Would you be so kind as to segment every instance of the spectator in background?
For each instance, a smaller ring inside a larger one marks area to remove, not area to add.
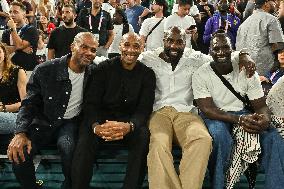
[[[34,26],[26,24],[26,16],[25,18],[26,13],[25,6],[21,3],[16,1],[11,3],[10,8],[10,15],[12,19],[8,21],[7,25],[9,29],[5,30],[2,36],[2,42],[7,44],[9,52],[15,52],[11,59],[14,64],[19,66],[28,71],[32,71],[37,64],[36,57],[36,53],[38,41],[38,34],[37,30]]]
[[[56,9],[55,14],[56,26],[60,26],[63,25],[62,18],[62,9],[64,5],[70,4],[74,5],[74,0],[58,0],[56,5],[55,7]]]
[[[17,118],[15,134],[9,145],[7,152],[9,158],[12,162],[13,170],[22,188],[27,189],[37,189],[33,158],[35,152],[45,145],[55,142],[60,153],[64,178],[61,189],[71,189],[71,166],[73,154],[77,140],[78,128],[83,99],[83,92],[88,76],[88,67],[93,61],[96,55],[96,50],[98,43],[92,34],[88,32],[83,32],[76,35],[71,46],[72,53],[60,58],[46,62],[37,66],[32,75],[27,85],[27,96],[22,102]]]
[[[112,58],[116,56],[119,56],[121,52],[119,49],[119,45],[121,41],[123,35],[129,32],[131,33],[134,32],[133,26],[128,23],[126,15],[123,9],[117,8],[114,14],[113,22],[114,26],[114,39],[109,49],[108,54],[108,58]]]
[[[6,29],[7,23],[7,21],[9,17],[9,6],[6,0],[1,0],[0,5],[0,30],[4,31],[2,30]]]
[[[78,4],[77,5],[77,12],[76,10],[77,14],[79,14],[82,9],[91,9],[92,5],[92,1],[90,0],[80,0]]]
[[[135,33],[139,33],[142,22],[143,17],[147,16],[149,14],[150,10],[140,5],[140,3],[136,3],[135,0],[126,0],[127,4],[127,9],[126,7],[125,13],[126,13],[129,24],[131,24],[135,32]]]
[[[39,64],[44,63],[47,59],[48,51],[47,44],[45,43],[47,36],[42,30],[38,30],[39,34],[39,37],[37,50],[36,55],[37,59],[37,63]]]
[[[148,50],[153,50],[159,47],[163,47],[164,29],[164,23],[165,19],[164,18],[166,14],[167,16],[168,6],[166,0],[154,0],[151,5],[151,10],[153,14],[155,14],[153,17],[145,19],[142,25],[139,33],[145,43],[145,49]]]
[[[12,134],[16,128],[16,119],[18,110],[21,105],[21,101],[23,100],[26,95],[26,87],[27,77],[25,71],[21,68],[12,64],[9,58],[9,55],[6,49],[2,43],[0,43],[0,100],[0,134]]]
[[[33,10],[33,8],[31,4],[32,3],[30,3],[26,0],[15,0],[21,3],[25,6],[26,14],[27,15],[25,15],[27,19],[29,24],[31,24],[35,26],[35,10]]]
[[[208,0],[201,0],[197,6],[201,16],[201,22],[199,23],[197,23],[198,28],[197,30],[198,34],[198,38],[199,48],[202,53],[207,54],[208,54],[209,50],[209,45],[204,43],[203,38],[204,33],[205,29],[205,26],[208,19],[213,16],[214,12],[214,7],[212,4],[208,3]]]
[[[281,25],[282,32],[284,33],[284,1],[280,1],[280,3],[278,13],[278,19]]]
[[[276,17],[266,12],[265,11],[269,3],[265,0],[255,0],[256,9],[253,14],[242,23],[239,28],[237,34],[236,45],[236,49],[240,50],[244,48],[247,48],[252,58],[256,63],[257,72],[258,72],[260,76],[263,76],[270,70],[274,63],[274,59],[273,50],[277,49],[278,43],[284,42],[284,38],[282,30],[279,22]]]
[[[49,21],[46,16],[42,15],[41,17],[40,15],[40,19],[38,24],[38,28],[44,32],[44,35],[45,33],[48,37],[51,33],[51,31],[52,31],[56,28],[55,24]]]
[[[116,6],[117,8],[117,4],[116,0],[107,0],[107,2],[102,4],[102,10],[104,10],[110,14],[110,15],[112,19],[115,12]]]
[[[204,33],[203,38],[205,44],[209,45],[213,33],[220,29],[224,30],[228,35],[230,39],[232,44],[232,48],[235,49],[235,46],[237,34],[238,29],[241,23],[240,24],[240,19],[235,15],[230,13],[229,10],[229,5],[227,1],[220,0],[217,7],[218,7],[218,11],[215,11],[214,15],[210,18],[207,20]]]
[[[99,46],[97,50],[97,56],[102,56],[107,57],[107,52],[110,46],[113,41],[114,36],[112,19],[109,13],[103,10],[102,11],[101,5],[102,7],[103,0],[92,0],[92,8],[91,10],[87,9],[82,9],[77,19],[77,24],[82,27],[93,33],[96,37],[99,43]]]
[[[64,23],[65,24],[53,30],[50,35],[47,47],[48,49],[48,60],[50,60],[55,58],[59,58],[71,52],[70,45],[71,45],[74,38],[78,33],[82,32],[87,31],[87,30],[76,25],[75,21],[76,13],[75,8],[73,5],[69,4],[65,4],[62,8],[62,18]]]
[[[175,13],[174,13],[165,19],[164,28],[164,30],[168,30],[173,27],[175,26],[180,27],[180,28],[185,30],[187,35],[186,36],[186,47],[192,48],[191,47],[191,36],[197,32],[196,25],[194,18],[191,16],[189,16],[190,9],[193,5],[193,1],[191,0],[178,0],[178,11]]]

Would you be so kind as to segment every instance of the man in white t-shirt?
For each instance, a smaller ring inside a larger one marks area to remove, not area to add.
[[[193,1],[191,0],[179,0],[178,3],[178,11],[165,19],[164,28],[164,30],[167,30],[174,26],[177,26],[185,30],[187,35],[186,36],[186,47],[191,47],[191,35],[197,32],[197,28],[192,26],[196,25],[194,18],[191,16],[189,16],[190,9],[193,5]]]
[[[170,188],[181,189],[188,188],[190,189],[201,188],[206,170],[209,155],[211,151],[211,138],[202,120],[197,114],[193,104],[192,81],[191,83],[193,73],[204,63],[212,61],[212,58],[197,51],[185,47],[186,35],[185,31],[177,27],[173,28],[165,32],[164,42],[164,46],[151,51],[147,51],[141,54],[141,62],[153,69],[156,75],[156,81],[155,100],[153,108],[154,109],[149,124],[150,134],[151,132],[148,159],[148,172],[149,188]],[[173,158],[171,152],[173,142],[181,146],[183,153],[179,168],[181,174],[177,174],[173,164]]]
[[[83,101],[83,93],[89,73],[88,65],[90,65],[95,57],[98,44],[93,34],[89,32],[81,32],[75,36],[74,40],[71,46],[72,53],[62,57],[40,64],[35,68],[27,85],[27,96],[22,102],[18,115],[16,124],[15,135],[9,145],[7,152],[9,159],[13,161],[13,170],[22,188],[29,189],[33,189],[37,188],[33,158],[36,151],[50,143],[56,143],[62,162],[63,173],[65,178],[61,188],[64,189],[71,189],[71,165],[73,157],[73,153],[77,139],[79,123]]]
[[[168,7],[166,0],[154,0],[151,6],[152,12],[156,15],[143,21],[140,31],[138,32],[145,42],[145,46],[146,50],[154,50],[159,47],[163,47],[164,27],[164,20],[165,22],[164,16],[166,15]]]
[[[194,97],[202,113],[206,125],[213,140],[213,150],[210,156],[209,164],[209,171],[212,185],[211,188],[216,189],[225,188],[225,174],[228,170],[228,164],[233,145],[232,130],[235,125],[242,127],[245,132],[252,133],[260,133],[262,145],[271,146],[268,148],[263,148],[262,151],[265,158],[267,152],[271,153],[271,156],[280,156],[275,143],[271,139],[272,133],[277,131],[268,129],[270,120],[270,115],[267,107],[265,103],[264,93],[263,93],[259,78],[257,73],[248,79],[244,72],[234,68],[234,63],[231,59],[232,46],[229,37],[223,32],[219,31],[211,38],[211,55],[214,61],[211,63],[207,63],[200,67],[193,75],[192,84]],[[266,188],[280,188],[284,186],[277,186],[276,178],[273,176],[278,174],[283,176],[283,173],[273,173],[274,168],[276,171],[277,162],[272,162],[268,157],[263,159],[266,173]],[[254,114],[245,109],[244,103],[240,100],[224,85],[222,81],[215,73],[213,69],[225,78],[240,95],[244,97],[247,95],[249,101],[255,113]],[[253,62],[247,52],[240,51],[240,60],[249,62]],[[244,145],[249,144],[253,141],[246,141]],[[267,149],[271,147],[275,148],[272,151]],[[268,145],[270,142],[272,146]]]

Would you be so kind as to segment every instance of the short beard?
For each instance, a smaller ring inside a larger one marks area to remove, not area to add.
[[[66,26],[70,26],[75,22],[72,21],[63,21]]]

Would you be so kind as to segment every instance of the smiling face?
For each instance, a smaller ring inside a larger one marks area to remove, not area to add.
[[[76,64],[76,67],[81,68],[85,67],[90,64],[92,63],[96,56],[96,50],[98,46],[98,42],[96,41],[94,37],[90,36],[93,34],[85,34],[85,35],[81,33],[81,36],[76,40],[72,43],[71,48],[72,54],[72,58]],[[76,35],[79,35],[80,33],[79,34]]]
[[[182,55],[184,51],[186,45],[186,41],[185,32],[182,32],[179,28],[175,27],[165,33],[164,42],[164,51],[167,56],[171,59],[179,59]]]
[[[232,49],[230,39],[224,35],[221,35],[214,37],[211,42],[210,49],[210,54],[215,62],[218,63],[231,63],[231,57]]]
[[[136,64],[138,58],[141,53],[142,53],[143,49],[143,44],[141,39],[137,34],[131,33],[129,33],[124,35],[119,48],[121,52],[121,59],[123,67],[132,69]]]

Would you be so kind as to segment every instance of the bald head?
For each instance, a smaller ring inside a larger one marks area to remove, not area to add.
[[[90,32],[81,32],[77,34],[74,38],[73,42],[74,44],[77,43],[81,43],[85,40],[89,40],[92,41],[92,42],[97,44],[97,46],[99,45],[97,40],[95,36]]]
[[[182,40],[186,41],[186,35],[185,30],[179,27],[173,26],[175,27],[170,28],[170,29],[165,31],[164,34],[164,39],[166,39],[170,37],[170,36],[177,35],[181,35],[179,36],[183,39]]]
[[[121,41],[121,43],[125,43],[124,42],[129,40],[133,41],[137,41],[140,45],[143,45],[143,41],[142,39],[138,34],[134,33],[127,33],[123,35]]]

